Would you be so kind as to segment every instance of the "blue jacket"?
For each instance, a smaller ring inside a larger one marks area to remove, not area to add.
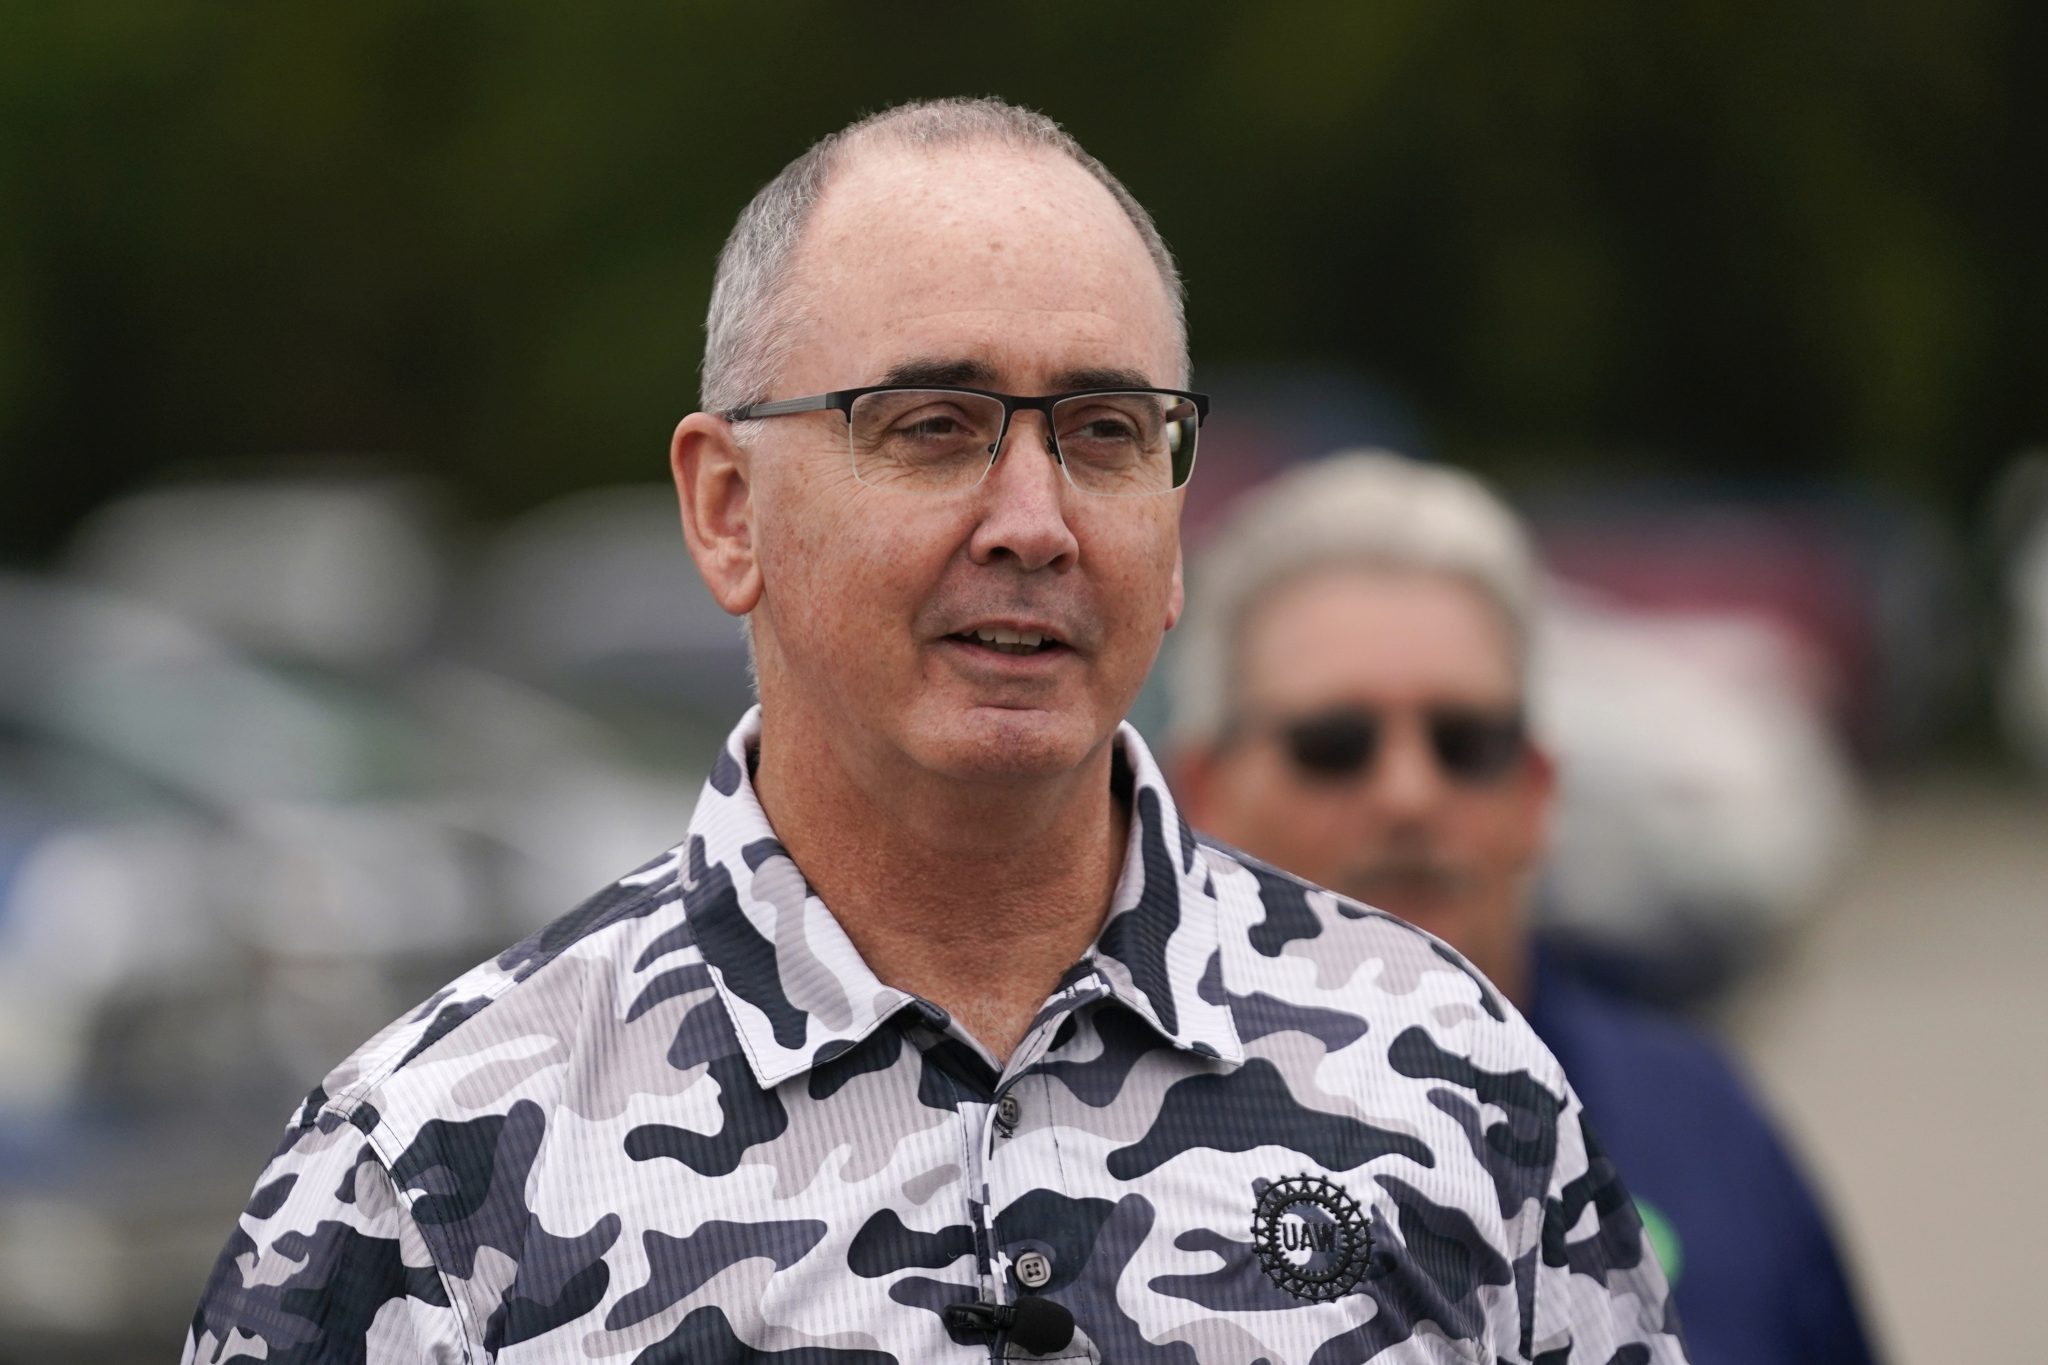
[[[1592,1125],[1637,1200],[1673,1285],[1693,1365],[1868,1365],[1873,1359],[1837,1250],[1818,1204],[1744,1082],[1715,1044],[1672,1020],[1594,993],[1539,957],[1526,1016],[1557,1057],[1582,1100]]]

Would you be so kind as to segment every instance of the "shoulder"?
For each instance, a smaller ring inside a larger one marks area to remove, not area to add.
[[[295,1130],[340,1119],[367,1133],[401,1131],[472,1108],[458,1097],[467,1078],[486,1066],[496,1068],[492,1092],[501,1097],[532,1088],[574,1054],[577,1037],[590,1029],[623,1027],[665,999],[712,991],[681,907],[688,851],[680,846],[641,866],[519,943],[470,969],[372,1037],[325,1077],[295,1114]]]
[[[1421,1068],[1438,1077],[1512,1074],[1537,1084],[1561,1102],[1567,1090],[1562,1069],[1516,1010],[1477,969],[1447,944],[1393,915],[1343,897],[1203,835],[1199,844],[1220,909],[1223,977],[1241,1026],[1257,1033],[1264,1025],[1258,1015],[1283,1005],[1295,1008],[1307,1005],[1357,1018],[1361,1025],[1378,1033],[1390,1063],[1398,1070]]]
[[[681,907],[703,865],[685,848],[644,865],[531,937],[472,969],[370,1039],[311,1092],[290,1123],[204,1293],[188,1349],[212,1354],[237,1339],[275,1348],[280,1338],[360,1353],[364,1331],[392,1345],[403,1328],[423,1347],[405,1358],[471,1358],[476,1338],[496,1329],[503,1257],[515,1255],[505,1230],[525,1226],[530,1174],[557,1117],[574,1112],[573,1128],[611,1129],[630,1105],[649,1056],[667,1060],[685,1036],[718,1039],[717,1027],[691,1028],[683,1021],[714,992]]]
[[[1643,1245],[1640,1225],[1604,1154],[1588,1137],[1579,1100],[1558,1062],[1520,1013],[1457,952],[1403,920],[1329,892],[1222,845],[1204,842],[1203,853],[1222,922],[1217,977],[1245,1041],[1247,1072],[1267,1063],[1316,1108],[1360,1116],[1381,1145],[1348,1140],[1369,1158],[1339,1168],[1385,1227],[1390,1249],[1463,1250],[1481,1279],[1512,1289],[1513,1320],[1526,1354],[1556,1353],[1579,1342],[1597,1359],[1675,1360],[1666,1326],[1666,1289]]]

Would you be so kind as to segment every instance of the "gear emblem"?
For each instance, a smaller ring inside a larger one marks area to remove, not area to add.
[[[1333,1300],[1353,1290],[1368,1268],[1373,1241],[1369,1216],[1341,1186],[1326,1177],[1303,1175],[1270,1183],[1257,1202],[1251,1231],[1264,1271],[1283,1290],[1296,1298],[1318,1302]]]

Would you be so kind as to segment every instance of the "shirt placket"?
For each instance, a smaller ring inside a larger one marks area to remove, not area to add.
[[[1012,1228],[1008,1241],[998,1241],[997,1215],[1035,1188],[1063,1192],[1049,1114],[1032,1112],[1029,1098],[1031,1082],[1063,1023],[1076,1011],[1111,994],[1099,974],[1090,973],[1054,996],[1012,1055],[990,1103],[978,1107],[978,1142],[972,1144],[974,1164],[969,1187],[980,1192],[973,1210],[977,1244],[987,1250],[981,1267],[984,1300],[1013,1306],[1021,1296],[1035,1294],[1059,1277],[1051,1236],[1033,1237],[1031,1228]],[[991,1345],[991,1360],[1088,1359],[1078,1328],[1074,1345],[1053,1358],[1032,1354],[999,1333]],[[1025,1132],[1043,1132],[1044,1142],[1023,1141]]]

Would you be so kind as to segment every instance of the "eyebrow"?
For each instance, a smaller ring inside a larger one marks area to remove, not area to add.
[[[982,361],[963,359],[952,360],[922,359],[904,362],[894,366],[883,375],[880,382],[886,385],[912,387],[924,386],[993,387],[998,377],[994,367]]]
[[[900,363],[890,368],[879,381],[884,385],[905,387],[944,386],[994,389],[1000,377],[995,367],[984,361],[969,359],[919,359]],[[1140,371],[1118,367],[1092,368],[1065,370],[1052,377],[1052,391],[1153,387],[1150,379]]]
[[[1085,368],[1060,372],[1053,379],[1056,390],[1108,388],[1148,388],[1153,386],[1149,377],[1137,370],[1121,368]]]

